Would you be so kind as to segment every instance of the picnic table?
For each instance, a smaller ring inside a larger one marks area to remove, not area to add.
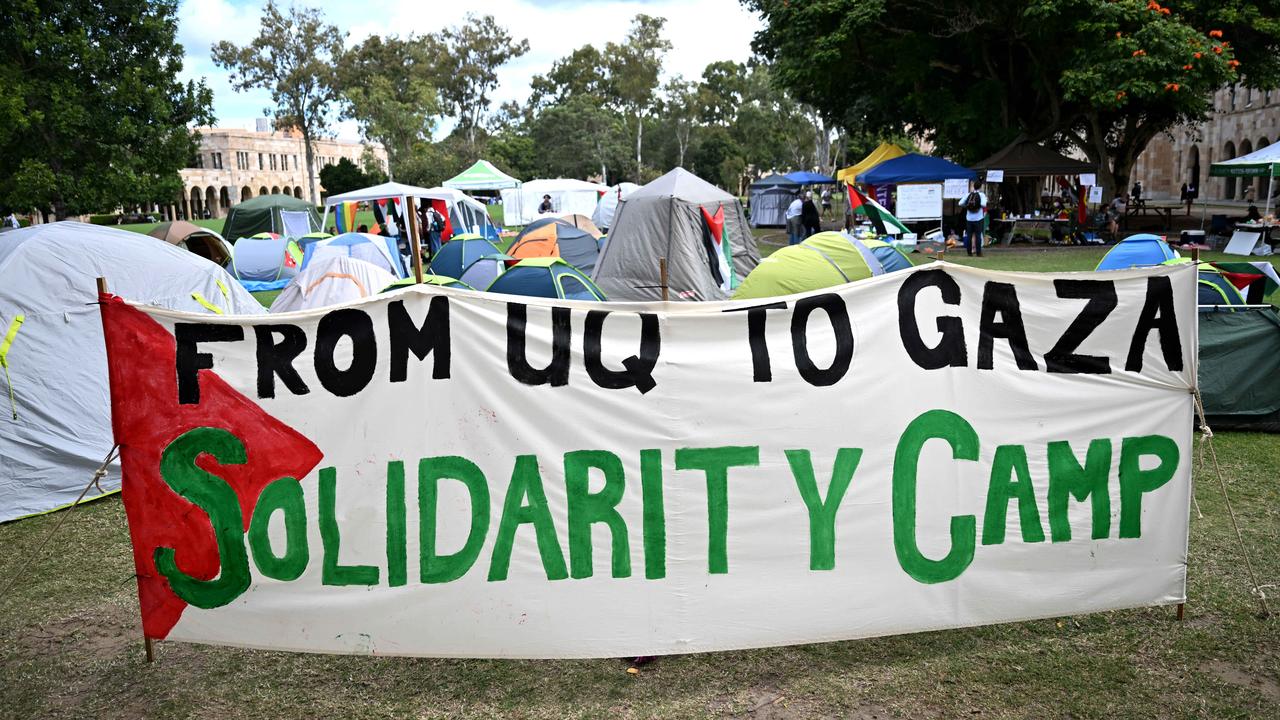
[[[1172,229],[1172,217],[1174,210],[1185,208],[1185,203],[1170,200],[1164,201],[1139,200],[1129,202],[1126,211],[1125,222],[1126,230],[1128,226],[1128,217],[1139,216],[1145,217],[1149,211],[1154,213],[1158,217],[1163,217],[1165,230]]]
[[[1015,238],[1022,238],[1034,243],[1048,243],[1052,241],[1054,234],[1053,230],[1055,223],[1059,223],[1060,235],[1068,234],[1070,220],[1043,217],[1041,218],[1010,218],[995,221],[991,224],[1000,226],[999,236],[1005,246],[1010,245]]]

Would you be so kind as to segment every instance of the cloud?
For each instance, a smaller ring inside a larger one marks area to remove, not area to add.
[[[673,46],[664,59],[665,75],[699,79],[706,65],[717,60],[746,61],[751,55],[750,42],[761,21],[737,0],[604,0],[600,2],[550,2],[543,0],[492,0],[476,9],[468,3],[424,3],[419,0],[364,0],[359,3],[313,0],[305,4],[321,7],[328,21],[349,33],[348,43],[353,44],[375,33],[383,36],[433,33],[464,21],[468,11],[492,15],[516,39],[529,39],[530,52],[499,69],[499,86],[493,94],[494,106],[506,101],[526,101],[532,76],[547,72],[555,61],[586,43],[602,48],[609,42],[622,43],[636,13],[667,18],[664,34]],[[230,86],[227,73],[212,64],[208,47],[222,39],[244,45],[258,33],[262,3],[225,0],[183,0],[179,9],[179,38],[187,52],[184,79],[204,77],[213,91],[215,112],[220,118],[253,118],[271,103],[267,92],[236,93]],[[349,140],[356,135],[352,123],[339,123],[338,135]]]

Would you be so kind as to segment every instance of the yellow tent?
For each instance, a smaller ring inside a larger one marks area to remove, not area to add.
[[[839,170],[835,176],[838,181],[844,183],[851,183],[855,181],[856,176],[875,167],[881,163],[908,154],[905,150],[892,143],[882,142],[878,147],[859,163]]]

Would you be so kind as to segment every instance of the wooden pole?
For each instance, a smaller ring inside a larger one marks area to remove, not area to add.
[[[666,257],[659,258],[660,281],[660,285],[662,296],[662,300],[665,302],[669,301],[668,268]]]
[[[1176,615],[1177,621],[1182,622],[1184,621],[1184,617],[1185,603],[1178,603],[1176,610]]]
[[[154,663],[154,641],[152,638],[144,636],[144,644],[147,663]]]
[[[415,198],[408,196],[407,203],[413,268],[415,277],[415,282],[419,284],[423,283],[423,276],[421,252],[421,247],[415,202]]]
[[[99,295],[108,294],[108,288],[106,279],[102,277],[99,277],[96,279],[97,291]]]
[[[1193,263],[1198,263],[1199,261],[1200,249],[1197,247],[1191,247],[1191,258]]]

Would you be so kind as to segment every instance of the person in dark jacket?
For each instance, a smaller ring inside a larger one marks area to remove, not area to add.
[[[811,236],[821,231],[821,217],[817,206],[813,201],[811,193],[805,192],[801,210],[801,219],[804,230],[805,237]]]

